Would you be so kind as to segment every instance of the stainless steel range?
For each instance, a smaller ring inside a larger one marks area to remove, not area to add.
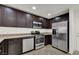
[[[36,31],[31,33],[35,35],[35,49],[38,49],[44,47],[45,41],[45,37],[42,33],[41,35],[39,31]]]

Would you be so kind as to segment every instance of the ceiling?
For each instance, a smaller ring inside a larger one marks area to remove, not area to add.
[[[77,5],[73,5],[63,4],[5,4],[10,7],[11,7],[22,10],[27,12],[31,12],[30,13],[38,15],[49,19],[62,14],[67,13],[69,8]],[[32,7],[35,6],[36,8],[36,10],[33,10]],[[51,14],[49,17],[48,14]]]

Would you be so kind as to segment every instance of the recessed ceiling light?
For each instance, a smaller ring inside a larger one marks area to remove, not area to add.
[[[31,8],[34,10],[36,10],[36,7],[34,6]]]
[[[49,16],[51,16],[50,12],[48,15]]]

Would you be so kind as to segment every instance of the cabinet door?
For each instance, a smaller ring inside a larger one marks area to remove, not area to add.
[[[0,5],[0,26],[2,26],[2,7]]]
[[[26,27],[28,28],[32,28],[32,26],[33,20],[32,15],[28,14],[26,14]]]
[[[8,38],[8,54],[10,55],[14,55],[21,54],[22,50],[22,43],[21,39],[11,39],[9,40]]]
[[[46,25],[47,29],[51,29],[52,27],[52,20],[46,20]]]
[[[46,30],[46,19],[43,19],[42,22],[42,28],[45,28]]]
[[[51,44],[50,45],[52,44],[52,36],[50,35],[45,35],[45,45]]]
[[[45,45],[48,45],[48,40],[49,40],[47,35],[45,35]]]
[[[33,16],[33,21],[35,21],[39,22],[39,17],[33,15],[32,18]]]
[[[16,24],[17,22],[17,27],[25,27],[25,22],[26,18],[25,13],[18,11],[17,12],[17,17]]]
[[[3,40],[0,44],[0,55],[7,55],[8,54],[7,51],[8,53],[7,49],[8,50],[7,46],[8,48],[7,40]]]
[[[4,7],[2,8],[3,12],[3,19],[2,23],[3,21],[3,26],[11,27],[15,27],[16,25],[16,11],[13,9],[6,7]]]
[[[27,39],[23,39],[23,53],[31,50],[34,49],[34,39],[32,38],[25,38]]]

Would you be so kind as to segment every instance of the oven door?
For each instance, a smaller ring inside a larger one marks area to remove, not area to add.
[[[42,36],[42,38],[39,38],[35,39],[35,49],[39,49],[45,46],[44,45],[45,40]]]
[[[44,42],[44,38],[36,38],[35,40],[35,44],[45,43]]]

